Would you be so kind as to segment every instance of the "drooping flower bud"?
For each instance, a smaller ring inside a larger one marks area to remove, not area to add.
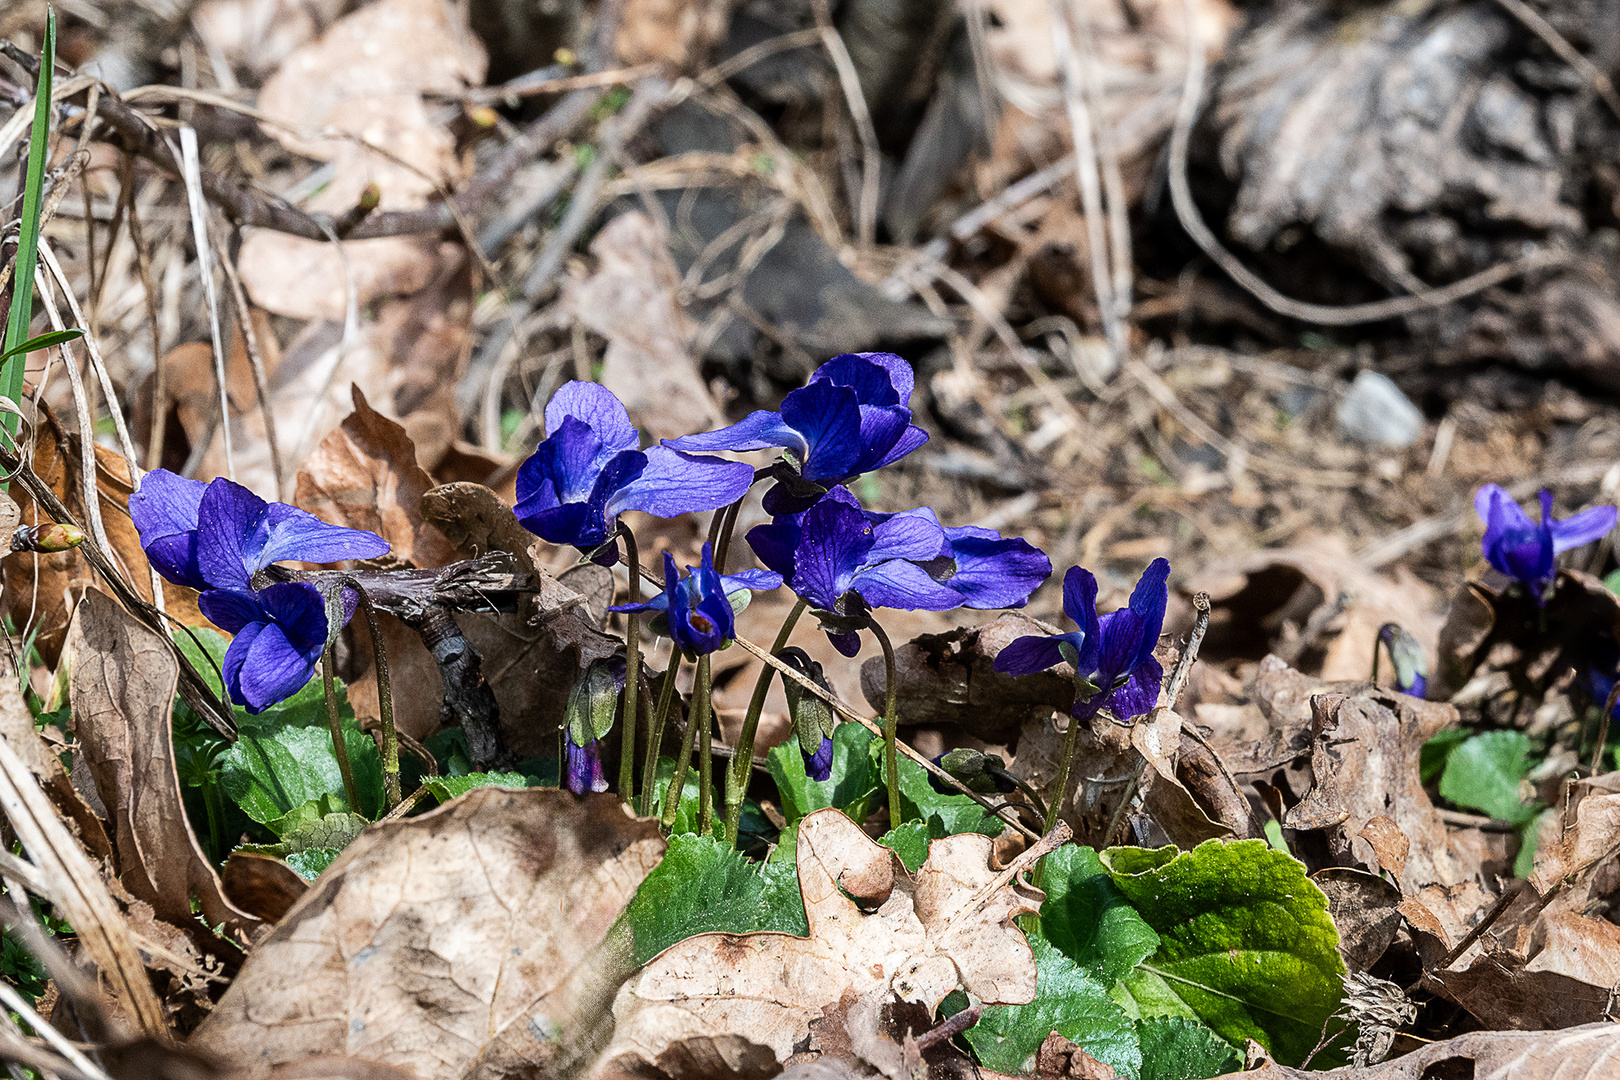
[[[806,689],[794,679],[784,677],[784,689],[794,733],[804,760],[807,775],[811,780],[824,781],[830,777],[833,749],[832,737],[838,720],[831,707],[825,700]],[[821,666],[799,647],[790,647],[779,654],[782,660],[824,689],[830,689]]]
[[[1009,793],[1015,790],[1015,785],[1006,771],[1004,759],[999,756],[965,748],[959,748],[941,755],[935,759],[935,764],[970,790],[978,794]],[[956,790],[930,774],[930,782],[936,790],[943,794],[959,794]]]
[[[1395,670],[1397,685],[1401,691],[1411,696],[1422,698],[1426,696],[1426,681],[1428,673],[1427,658],[1421,645],[1411,634],[1398,624],[1386,623],[1379,630],[1378,639],[1388,651]]]
[[[576,794],[607,790],[608,784],[601,765],[599,741],[611,731],[618,712],[619,696],[625,682],[626,662],[622,656],[595,659],[582,673],[572,689],[565,709],[563,779],[566,786]]]

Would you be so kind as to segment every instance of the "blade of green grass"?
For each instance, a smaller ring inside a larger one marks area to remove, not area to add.
[[[35,109],[30,139],[11,304],[0,352],[8,354],[27,339],[31,318],[40,223],[43,182],[49,151],[49,133],[52,110],[52,84],[56,31],[54,11],[49,8],[35,97]],[[26,359],[26,355],[17,355],[0,364],[0,394],[16,402],[20,402]],[[11,437],[16,437],[20,418],[10,413],[0,416],[0,422]]]
[[[75,328],[53,331],[42,334],[0,352],[0,361],[8,360],[14,356],[43,349],[82,337],[83,330]]]

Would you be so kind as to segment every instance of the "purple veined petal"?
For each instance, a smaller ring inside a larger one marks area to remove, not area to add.
[[[1140,664],[1151,657],[1161,634],[1168,596],[1167,579],[1171,569],[1168,560],[1160,558],[1154,560],[1141,576],[1127,605],[1141,620],[1141,640],[1132,665]]]
[[[240,634],[248,625],[270,621],[270,617],[256,593],[250,590],[213,589],[198,594],[197,605],[202,614],[218,627],[232,634]]]
[[[1580,512],[1562,520],[1554,520],[1550,524],[1554,553],[1558,554],[1597,541],[1615,528],[1618,510],[1613,506],[1596,506]]]
[[[1004,538],[992,530],[968,526],[945,530],[957,570],[947,583],[963,597],[966,606],[977,609],[1013,608],[1023,606],[1031,595],[1051,574],[1052,566],[1046,554],[1021,538]]]
[[[1504,488],[1494,483],[1487,483],[1479,488],[1474,497],[1475,511],[1488,529],[1499,522],[1502,527],[1523,528],[1533,528],[1534,524],[1518,504]]]
[[[773,522],[756,526],[746,534],[745,539],[758,559],[783,579],[791,581],[794,574],[795,554],[802,532],[798,521],[783,518]]]
[[[861,566],[874,543],[870,527],[861,511],[835,499],[824,498],[806,512],[801,524],[801,535],[794,555],[793,590],[817,610],[831,610],[839,599],[850,587],[856,572]]]
[[[763,569],[750,569],[734,574],[722,576],[723,589],[727,595],[743,590],[768,591],[778,588],[783,584],[783,576],[775,571]]]
[[[1063,608],[1065,613],[1079,628],[1083,636],[1083,647],[1078,649],[1080,674],[1095,672],[1097,665],[1097,656],[1101,646],[1100,624],[1096,609],[1098,586],[1095,576],[1089,570],[1075,566],[1066,573],[1063,592]]]
[[[876,522],[873,532],[873,545],[865,560],[869,564],[875,564],[893,559],[900,559],[923,562],[949,555],[951,546],[932,508],[921,507],[915,509],[887,515],[867,514],[867,520]]]
[[[138,489],[129,498],[129,509],[148,559],[165,578],[178,584],[201,590],[208,587],[197,564],[197,534],[199,505],[207,485],[203,482],[187,479],[167,470],[157,469],[145,474]]]
[[[910,454],[927,442],[930,438],[926,431],[914,424],[909,424],[889,450],[869,466],[867,472],[882,468]]]
[[[579,796],[587,791],[596,792],[606,791],[608,787],[601,762],[599,741],[593,737],[583,746],[576,745],[570,737],[565,736],[564,782],[570,791]]]
[[[548,438],[555,435],[561,428],[566,418],[572,417],[591,430],[604,449],[611,453],[640,448],[640,440],[624,405],[606,388],[593,382],[571,381],[558,388],[546,406],[545,419]]]
[[[1127,606],[1100,617],[1100,639],[1096,662],[1094,681],[1106,692],[1114,681],[1133,670],[1136,665],[1145,629],[1142,617]]]
[[[859,654],[861,645],[858,633],[853,632],[847,633],[827,633],[828,640],[841,655],[852,658]]]
[[[265,622],[250,622],[234,634],[221,663],[221,671],[228,694],[233,703],[246,708],[248,704],[241,691],[241,674],[252,645],[257,637],[272,624]]]
[[[198,528],[198,566],[204,580],[216,588],[249,589],[252,573],[266,565],[262,555],[269,538],[267,518],[268,504],[247,488],[221,477],[210,482],[199,503]]]
[[[284,582],[270,585],[257,593],[264,608],[274,622],[281,627],[291,643],[301,650],[315,649],[317,653],[324,649],[328,630],[325,601],[318,589],[306,582]],[[345,590],[342,597],[345,625],[352,615],[356,602],[351,590]]]
[[[1118,720],[1126,722],[1147,714],[1156,706],[1163,678],[1162,667],[1156,659],[1151,657],[1134,669],[1126,683],[1107,695],[1105,704]]]
[[[1066,643],[1074,647],[1077,653],[1084,643],[1083,635],[1077,632],[1061,635],[1020,637],[1009,644],[994,658],[994,670],[1009,675],[1027,675],[1050,669],[1063,662],[1062,645]]]
[[[606,502],[606,513],[610,519],[627,510],[636,510],[661,518],[672,518],[684,514],[714,510],[740,499],[753,484],[754,468],[746,463],[692,455],[656,445],[645,452],[646,466],[637,477],[618,489]]]
[[[538,488],[549,479],[558,502],[563,504],[583,501],[589,497],[604,466],[618,452],[609,450],[593,430],[577,417],[565,416],[519,470],[519,481],[523,488]],[[518,493],[520,505],[532,493],[520,489]]]
[[[904,560],[890,560],[874,566],[864,567],[854,576],[849,586],[861,595],[871,606],[907,610],[948,611],[962,606],[962,597],[947,585],[936,581],[922,568]]]
[[[820,782],[828,780],[831,772],[834,744],[831,738],[824,735],[815,755],[803,755],[807,779]]]
[[[914,387],[915,376],[909,363],[895,354],[882,352],[840,354],[821,364],[812,375],[810,381],[826,381],[856,389],[860,404],[882,406],[896,405],[907,406]]]
[[[297,560],[312,563],[324,563],[377,558],[389,552],[390,544],[373,532],[330,524],[298,508],[282,503],[270,503],[267,511],[268,541],[260,555],[265,565],[282,560]]]
[[[811,481],[836,481],[851,475],[863,452],[861,411],[854,390],[827,382],[814,382],[790,393],[782,401],[781,415],[784,422],[801,434],[807,449],[799,464],[800,475]]]
[[[309,681],[320,651],[301,649],[289,640],[280,624],[268,623],[251,641],[238,674],[237,684],[231,687],[233,699],[254,714],[297,693]]]
[[[852,474],[865,473],[878,467],[910,428],[911,411],[899,406],[885,407],[860,405],[860,453],[848,472]]]
[[[524,528],[550,543],[579,547],[583,550],[595,548],[607,537],[602,536],[594,544],[583,538],[602,534],[600,518],[588,503],[573,503],[532,513],[520,514],[518,519]]]
[[[663,445],[675,450],[691,452],[748,451],[779,447],[792,451],[801,461],[807,456],[808,448],[802,435],[787,424],[779,413],[761,410],[753,413],[733,425],[713,431],[663,440]]]

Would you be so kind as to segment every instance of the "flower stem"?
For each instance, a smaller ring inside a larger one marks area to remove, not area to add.
[[[380,719],[383,733],[381,749],[386,802],[386,809],[391,812],[402,800],[400,773],[399,743],[394,717],[389,666],[376,611],[370,597],[356,579],[350,576],[343,580],[357,592],[360,605],[365,615],[372,642]],[[353,810],[358,813],[360,809],[356,805]]]
[[[329,646],[325,652],[322,664],[322,674],[325,702],[335,757],[338,764],[350,813],[362,813],[355,781],[342,730],[334,686],[335,650]]]
[[[891,829],[901,825],[901,812],[897,755],[897,685],[895,653],[889,637],[879,624],[874,620],[868,624],[883,650],[885,668],[884,755],[884,773],[887,790]]]
[[[762,664],[727,774],[725,836],[727,845],[735,845],[740,826],[740,815],[752,766],[753,748],[758,725],[775,670],[769,664]],[[779,654],[785,647],[797,622],[808,607],[808,601],[799,599],[784,621],[771,647],[772,655]]]
[[[664,674],[656,709],[650,721],[649,735],[640,796],[639,813],[643,818],[652,814],[652,802],[656,785],[656,772],[663,732],[673,704],[674,694],[681,657],[679,650],[672,648],[669,664]]]
[[[743,498],[728,505],[720,512],[723,516],[720,524],[718,540],[714,547],[714,556],[717,572],[723,575],[725,572],[726,562],[731,542]]]
[[[1051,793],[1042,830],[1043,834],[1051,832],[1057,821],[1066,798],[1068,780],[1076,748],[1078,732],[1081,721],[1071,714],[1068,730],[1060,757],[1056,781]],[[1077,678],[1077,701],[1080,691],[1079,682]]]
[[[640,614],[626,613],[626,667],[620,737],[619,795],[626,804],[634,806],[634,765],[639,698],[638,687],[641,665],[640,636]],[[621,521],[618,526],[619,536],[625,541],[630,604],[641,603],[641,578],[638,546],[633,532]]]
[[[700,782],[698,831],[699,835],[711,835],[713,825],[713,801],[712,702],[710,668],[710,656],[706,653],[698,660],[696,695],[694,703],[694,720],[702,720],[699,735],[699,778]]]
[[[698,658],[693,698],[693,706],[665,800],[662,816],[662,824],[667,828],[673,826],[679,808],[699,726],[708,724],[709,669],[709,657],[705,655]]]

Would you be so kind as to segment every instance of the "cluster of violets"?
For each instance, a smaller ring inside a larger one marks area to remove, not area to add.
[[[865,509],[847,486],[859,476],[898,461],[927,442],[909,408],[914,379],[908,363],[891,353],[842,354],[824,364],[775,411],[759,411],[728,427],[644,448],[623,404],[601,385],[573,381],[558,390],[545,409],[547,436],[518,470],[515,513],[527,530],[609,567],[620,560],[621,515],[632,510],[663,518],[724,509],[740,502],[757,481],[771,482],[762,504],[772,520],[748,531],[746,541],[762,566],[727,575],[706,543],[700,565],[679,573],[672,555],[664,555],[664,589],[644,601],[611,609],[650,615],[653,632],[670,638],[677,654],[692,660],[728,647],[735,635],[735,617],[753,592],[788,586],[842,654],[854,656],[877,608],[941,611],[1022,607],[1053,570],[1047,556],[1024,540],[981,528],[944,526],[927,506],[893,513]],[[305,581],[272,581],[263,571],[280,559],[318,563],[379,558],[389,546],[373,533],[330,525],[292,506],[267,502],[225,478],[202,484],[159,469],[147,474],[129,505],[151,564],[170,581],[199,590],[198,607],[233,636],[223,671],[232,701],[256,713],[303,687],[334,632],[321,591]],[[1069,663],[1075,674],[1074,718],[1085,720],[1104,709],[1125,723],[1154,708],[1164,674],[1154,654],[1165,616],[1170,566],[1162,557],[1147,567],[1124,609],[1098,614],[1096,577],[1074,566],[1064,579],[1063,610],[1078,628],[1058,635],[1020,637],[995,659],[996,670],[1015,676]],[[1486,484],[1476,497],[1489,564],[1542,599],[1554,577],[1556,554],[1599,538],[1615,526],[1615,507],[1600,507],[1554,521],[1549,493],[1541,492],[1541,520],[1532,521],[1502,487]],[[575,791],[607,788],[598,750],[601,721],[565,733],[563,781]],[[1402,689],[1421,695],[1425,687],[1421,650],[1395,626],[1380,635],[1396,662]],[[825,780],[831,765],[831,739],[824,733],[799,740],[809,776]],[[780,449],[780,458],[765,470],[715,454]],[[345,623],[353,613],[354,596],[346,591],[340,606]]]

